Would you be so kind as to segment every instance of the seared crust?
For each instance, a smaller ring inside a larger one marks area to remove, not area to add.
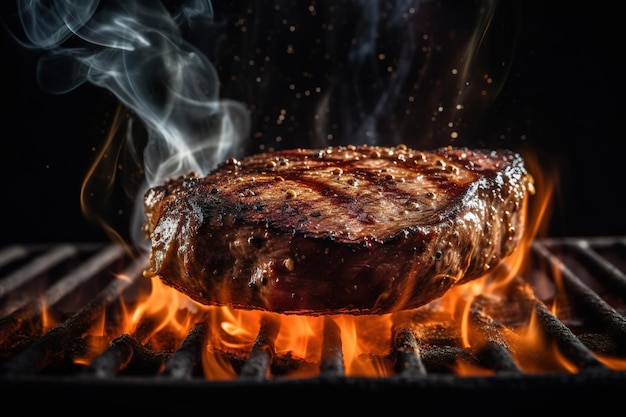
[[[532,183],[520,155],[506,150],[488,151],[446,147],[424,153],[404,147],[343,146],[320,149],[294,149],[254,155],[240,161],[228,160],[205,177],[191,175],[171,180],[148,191],[145,197],[146,233],[152,244],[148,275],[156,274],[166,283],[202,303],[293,314],[378,314],[418,307],[440,297],[453,285],[480,277],[513,251],[518,244],[524,230],[525,204]]]

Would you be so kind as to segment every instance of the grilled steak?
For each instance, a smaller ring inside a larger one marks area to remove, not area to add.
[[[526,201],[533,184],[520,155],[510,151],[487,151],[446,147],[427,152],[416,151],[405,147],[377,147],[364,145],[318,149],[293,149],[253,155],[240,160],[230,159],[204,177],[193,174],[168,181],[149,190],[145,195],[146,235],[151,241],[150,267],[146,276],[158,275],[162,281],[204,304],[296,314],[379,314],[421,306],[443,295],[450,287],[482,276],[516,248],[524,228]]]

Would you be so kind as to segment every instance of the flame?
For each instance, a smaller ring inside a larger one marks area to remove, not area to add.
[[[520,275],[527,266],[532,243],[541,232],[543,223],[549,210],[554,177],[535,168],[534,192],[525,208],[525,233],[517,249],[498,266],[480,278],[451,288],[444,296],[418,309],[371,316],[338,315],[320,316],[287,315],[255,310],[242,310],[199,304],[155,277],[151,278],[149,289],[137,299],[122,306],[117,328],[110,328],[104,319],[96,321],[86,336],[90,343],[90,353],[75,360],[86,365],[120,334],[132,334],[152,349],[175,351],[196,324],[205,322],[207,331],[202,358],[202,368],[206,378],[216,380],[235,379],[238,375],[237,363],[244,363],[259,342],[259,335],[265,335],[270,342],[271,355],[287,364],[281,372],[282,376],[296,378],[312,377],[320,374],[320,365],[328,351],[324,341],[335,338],[342,356],[338,358],[346,376],[383,377],[394,374],[393,361],[390,357],[395,329],[410,329],[426,352],[441,341],[453,341],[458,350],[452,360],[442,360],[452,373],[461,376],[491,376],[495,370],[485,368],[472,360],[473,356],[490,346],[501,346],[509,351],[520,370],[527,373],[559,372],[576,373],[580,369],[558,349],[557,344],[546,335],[538,317],[536,306],[540,303],[528,282],[520,281]],[[555,281],[552,303],[545,308],[556,315],[562,306],[559,295],[564,289],[557,271],[550,271]],[[626,359],[597,354],[598,360],[611,369],[626,369]],[[496,323],[491,313],[504,305],[514,316]],[[530,167],[538,167],[531,155],[525,155]],[[121,274],[117,279],[129,279]]]
[[[607,355],[600,354],[596,354],[596,357],[605,365],[610,369],[617,371],[621,371],[626,370],[626,358],[620,357],[615,357]]]
[[[555,343],[546,339],[541,326],[538,322],[535,310],[530,310],[530,320],[526,325],[516,329],[508,329],[506,336],[510,344],[514,347],[513,354],[517,362],[522,370],[528,373],[553,372],[564,372],[575,373],[579,369],[567,359],[559,350]]]
[[[117,183],[125,183],[128,188],[131,180],[127,174],[120,180],[119,178],[124,171],[124,162],[121,154],[124,136],[119,132],[124,123],[123,106],[118,106],[103,147],[98,153],[82,184],[80,201],[83,214],[89,219],[100,225],[113,242],[117,242],[125,246],[128,242],[119,232],[120,228],[115,226],[118,222],[114,220],[116,213],[104,213],[102,208],[119,209],[119,207],[111,207],[110,203]]]
[[[359,377],[383,377],[395,374],[391,353],[396,329],[409,329],[418,341],[418,351],[430,352],[442,341],[453,341],[456,350],[453,359],[447,360],[443,347],[442,361],[451,373],[461,376],[491,376],[496,372],[480,365],[473,358],[486,348],[501,346],[507,350],[520,370],[526,373],[564,372],[573,374],[581,370],[558,347],[557,343],[546,334],[538,314],[538,306],[543,306],[529,283],[519,279],[528,261],[531,245],[541,229],[540,224],[548,210],[553,178],[535,177],[535,193],[526,209],[526,230],[522,241],[516,250],[496,268],[480,278],[452,288],[442,297],[418,309],[371,316],[336,315],[320,316],[285,315],[263,311],[234,309],[200,304],[154,277],[149,282],[149,290],[133,301],[122,305],[118,328],[111,329],[106,320],[97,320],[86,335],[91,344],[89,354],[76,359],[77,363],[87,364],[120,334],[131,334],[152,349],[163,351],[175,351],[196,324],[203,323],[207,331],[202,358],[202,367],[205,377],[212,380],[226,380],[238,378],[238,364],[245,363],[258,344],[261,334],[269,341],[269,353],[277,362],[286,364],[281,370],[282,377],[303,378],[319,375],[324,356],[330,354],[324,340],[336,338],[341,355],[338,359],[345,375]],[[555,282],[550,304],[544,308],[557,316],[562,306],[559,294],[564,291],[559,275],[551,270]],[[626,370],[626,359],[605,354],[596,354],[597,358],[610,369]],[[505,308],[510,317],[496,322],[494,311]],[[116,279],[127,280],[127,276],[121,275]]]

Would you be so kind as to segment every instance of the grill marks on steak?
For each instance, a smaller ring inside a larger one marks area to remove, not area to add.
[[[150,189],[145,196],[146,234],[152,245],[148,275],[157,274],[166,283],[204,304],[302,314],[379,314],[421,306],[444,294],[452,285],[477,278],[496,265],[516,247],[523,232],[526,199],[533,186],[520,155],[509,151],[485,151],[446,147],[424,153],[404,147],[343,146],[320,149],[294,149],[254,155],[239,161],[230,159],[203,178],[192,174]]]

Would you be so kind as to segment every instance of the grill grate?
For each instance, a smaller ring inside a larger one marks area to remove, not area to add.
[[[524,281],[530,283],[535,293],[529,294],[521,289],[515,294],[519,306],[534,310],[546,335],[579,370],[574,373],[551,371],[533,374],[523,372],[502,340],[501,330],[478,306],[470,310],[470,317],[486,342],[476,352],[451,344],[429,342],[427,333],[419,334],[400,323],[393,329],[391,353],[387,359],[394,363],[394,375],[382,378],[350,377],[345,375],[340,330],[331,318],[324,318],[323,345],[318,377],[283,378],[284,370],[299,366],[310,366],[275,354],[274,345],[279,326],[268,316],[263,322],[248,357],[229,357],[238,373],[234,380],[208,380],[202,375],[201,356],[210,329],[206,317],[200,316],[182,343],[173,351],[156,351],[146,346],[155,324],[146,321],[132,334],[122,334],[107,343],[100,354],[83,364],[77,363],[76,358],[88,353],[87,345],[98,341],[86,340],[85,331],[106,314],[107,319],[121,318],[120,299],[131,304],[149,281],[139,278],[147,263],[145,256],[133,256],[116,244],[83,244],[13,245],[0,250],[0,388],[5,394],[18,390],[34,393],[49,401],[26,402],[18,396],[5,395],[7,403],[15,402],[20,415],[44,409],[51,411],[56,403],[66,415],[83,413],[95,400],[99,411],[114,411],[119,407],[138,407],[143,411],[164,411],[164,402],[182,407],[224,401],[220,396],[237,392],[252,401],[232,403],[237,409],[265,407],[251,400],[280,392],[300,399],[309,412],[316,409],[318,395],[341,395],[342,404],[350,404],[350,411],[365,410],[377,399],[396,395],[396,400],[386,400],[386,411],[404,410],[411,400],[419,410],[440,409],[451,406],[434,399],[443,392],[470,405],[487,398],[491,402],[512,402],[516,404],[508,415],[560,404],[558,410],[574,409],[592,393],[607,404],[619,399],[608,395],[612,388],[626,388],[626,372],[611,370],[597,358],[597,354],[626,359],[626,237],[541,239],[533,242],[531,267],[525,274]],[[456,377],[448,367],[459,357],[493,371],[491,376]],[[549,300],[563,293],[567,298],[558,314],[551,312],[543,301]],[[60,324],[43,333],[46,315],[52,315]],[[554,291],[561,284],[566,292]],[[481,415],[490,413],[481,407]]]

